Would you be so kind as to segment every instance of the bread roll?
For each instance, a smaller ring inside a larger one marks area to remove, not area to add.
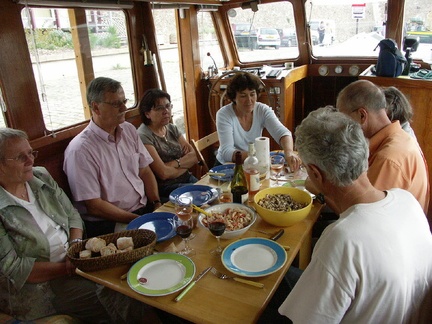
[[[129,248],[129,250],[132,250],[134,247],[134,245],[132,237],[121,237],[117,239],[117,248],[120,250],[124,250]]]
[[[106,245],[106,241],[100,238],[94,237],[95,238],[90,238],[86,243],[85,247],[86,249],[96,253],[100,252],[101,248],[105,247]]]
[[[132,245],[131,247],[130,245],[128,248],[121,250],[122,249],[117,249],[116,253],[122,253],[130,251],[134,250],[133,249]]]
[[[90,253],[93,253],[89,250],[82,250],[81,252],[80,250],[79,257],[81,259],[87,259],[91,258],[92,254]]]
[[[106,256],[111,255],[116,253],[117,249],[115,246],[113,248],[114,243],[113,245],[109,245],[101,248],[100,252],[101,256]]]
[[[116,251],[117,249],[116,245],[114,243],[110,243],[106,246],[109,247]]]

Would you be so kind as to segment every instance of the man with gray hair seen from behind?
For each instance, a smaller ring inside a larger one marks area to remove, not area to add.
[[[399,120],[391,122],[387,115],[386,108],[386,100],[383,90],[368,80],[359,80],[350,84],[341,91],[337,98],[336,107],[340,112],[344,113],[359,123],[365,136],[369,141],[369,161],[368,176],[370,181],[377,189],[384,190],[395,188],[402,188],[412,193],[422,206],[423,210],[427,215],[430,196],[427,164],[417,143],[411,136],[402,129]]]
[[[135,126],[125,121],[126,105],[127,101],[121,82],[105,77],[98,77],[90,82],[87,89],[87,100],[92,112],[92,118],[87,127],[72,140],[65,151],[64,170],[68,178],[69,183],[77,208],[85,222],[87,237],[97,236],[114,232],[117,223],[119,230],[126,228],[126,224],[140,215],[150,212],[156,207],[160,206],[159,194],[156,179],[149,165],[154,161],[140,139]]]
[[[369,150],[368,143],[359,124],[344,114],[329,108],[321,108],[310,113],[296,130],[296,146],[312,184],[334,203],[330,207],[340,214],[340,218],[326,228],[315,246],[311,261],[279,309],[280,314],[288,317],[295,323],[431,323],[432,291],[432,237],[425,216],[419,203],[408,191],[397,188],[382,191],[372,185],[367,175]]]

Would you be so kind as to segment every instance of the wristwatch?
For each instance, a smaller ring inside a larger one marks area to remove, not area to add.
[[[74,240],[70,241],[70,245],[72,245],[72,244],[81,242],[83,240],[80,238],[75,238],[77,239],[72,239]]]
[[[316,200],[321,204],[325,204],[325,198],[323,194],[321,193],[320,193],[316,195]]]
[[[180,168],[181,166],[180,159],[176,159],[177,163],[178,163],[178,167],[176,168]]]

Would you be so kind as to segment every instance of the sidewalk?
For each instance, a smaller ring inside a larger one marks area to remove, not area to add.
[[[57,51],[53,52],[39,51],[39,65],[34,61],[33,66],[44,118],[47,129],[54,130],[69,126],[84,121],[83,105],[79,88],[79,81],[77,76],[75,60],[75,55],[72,49],[67,51]],[[132,106],[136,104],[134,101],[135,95],[132,80],[130,65],[129,53],[127,48],[121,49],[105,49],[92,52],[94,71],[96,77],[101,76],[106,76],[112,78],[121,82],[126,94],[127,98],[131,99],[127,106]],[[171,78],[167,81],[169,90],[174,107],[173,112],[173,119],[176,125],[184,132],[183,104],[179,82],[172,78],[180,71],[172,71],[176,69],[179,70],[178,64],[167,58]],[[160,46],[161,56],[170,55],[168,49],[176,53],[177,44],[169,44]],[[47,102],[42,101],[40,82],[44,83]],[[5,127],[3,118],[0,118],[0,126]],[[39,70],[41,72],[43,79],[39,79]],[[32,56],[32,60],[37,59]]]

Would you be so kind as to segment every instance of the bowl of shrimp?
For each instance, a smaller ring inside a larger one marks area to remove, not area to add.
[[[205,209],[206,214],[200,213],[198,217],[200,225],[207,228],[209,223],[218,220],[223,220],[226,226],[225,230],[220,239],[230,239],[237,238],[244,234],[254,223],[257,217],[255,211],[251,208],[245,205],[237,203],[225,203],[214,205]]]

